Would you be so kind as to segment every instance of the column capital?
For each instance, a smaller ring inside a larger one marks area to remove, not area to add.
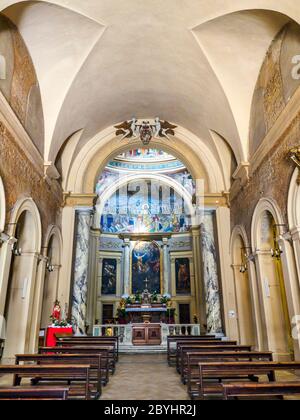
[[[86,208],[89,207],[93,209],[97,195],[98,194],[82,194],[78,193],[64,192],[63,195],[63,207],[81,207],[81,206]]]

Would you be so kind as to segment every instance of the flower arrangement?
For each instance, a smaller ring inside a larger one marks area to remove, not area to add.
[[[162,296],[160,302],[163,304],[168,304],[171,300],[171,295],[167,294],[166,294]]]
[[[158,301],[158,296],[156,291],[152,294],[151,299],[151,300],[153,303],[157,303]]]

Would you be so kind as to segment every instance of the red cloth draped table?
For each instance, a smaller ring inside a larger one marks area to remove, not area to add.
[[[45,343],[46,347],[56,347],[57,341],[56,336],[57,334],[62,335],[67,335],[72,336],[73,334],[73,328],[71,327],[49,327],[47,328],[46,337],[46,341]]]

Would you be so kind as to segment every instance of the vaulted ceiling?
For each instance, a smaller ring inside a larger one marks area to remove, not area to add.
[[[0,0],[0,10],[15,23],[23,37],[33,61],[41,89],[45,127],[45,161],[54,161],[65,140],[76,132],[83,130],[78,149],[98,132],[112,125],[135,116],[139,118],[152,118],[159,116],[184,127],[196,135],[215,152],[214,132],[225,139],[231,147],[238,161],[248,161],[249,124],[253,94],[263,60],[272,40],[289,19],[300,22],[300,9],[295,0],[148,0],[59,0],[34,2],[28,1]]]

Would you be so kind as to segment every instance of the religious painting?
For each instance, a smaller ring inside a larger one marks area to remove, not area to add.
[[[180,295],[189,295],[191,292],[191,286],[190,267],[190,263],[189,258],[179,258],[175,260],[176,283],[176,293]]]
[[[161,292],[161,261],[160,250],[157,244],[153,242],[144,242],[142,241],[137,243],[133,250],[132,255],[132,294],[141,293],[147,289],[151,293],[157,292],[159,295]]]
[[[117,260],[113,259],[103,259],[102,274],[102,295],[116,295],[117,272]]]

